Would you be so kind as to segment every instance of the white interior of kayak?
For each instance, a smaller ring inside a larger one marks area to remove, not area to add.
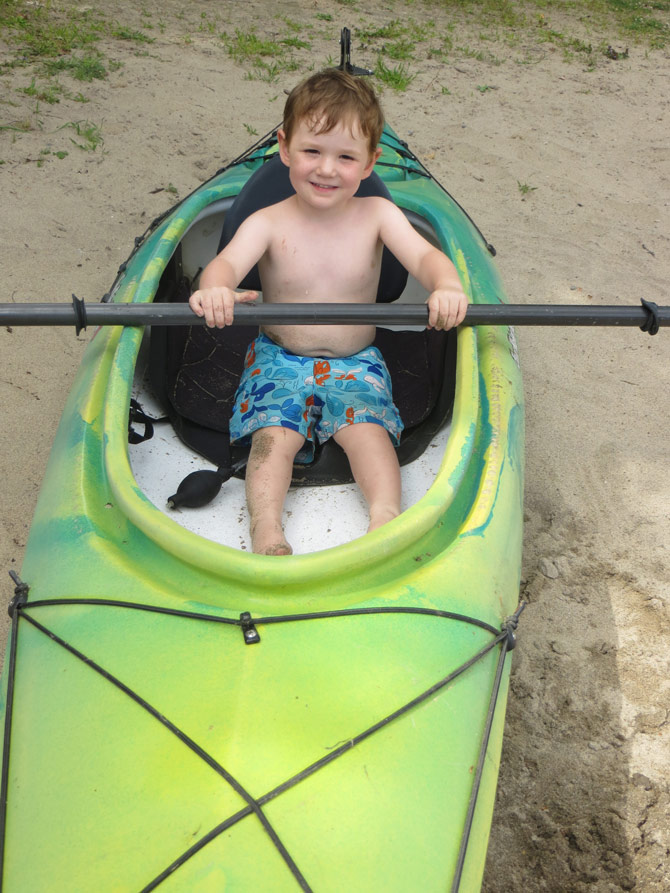
[[[232,478],[224,484],[218,496],[208,505],[199,509],[169,510],[167,501],[184,477],[194,471],[213,468],[212,464],[182,443],[168,422],[156,425],[153,439],[129,447],[131,467],[138,485],[155,506],[185,528],[205,538],[243,550],[251,550],[243,480]],[[285,505],[285,533],[296,555],[340,545],[365,534],[368,521],[365,503],[356,484],[335,484],[328,486],[290,488]],[[228,198],[206,208],[193,223],[182,241],[182,260],[185,274],[192,278],[216,253],[224,215],[231,202]],[[447,424],[437,435],[418,459],[402,467],[402,510],[406,510],[425,494],[433,482],[441,462],[449,432]],[[138,361],[133,394],[147,414],[162,417],[163,409],[153,397],[146,372],[146,350],[142,350]],[[407,303],[424,303],[427,295],[418,282],[411,277],[399,301]],[[429,241],[439,247],[439,243],[431,227],[417,215],[407,214],[413,224]]]

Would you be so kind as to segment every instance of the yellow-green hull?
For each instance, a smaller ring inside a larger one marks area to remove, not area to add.
[[[523,402],[513,334],[506,328],[483,327],[459,332],[453,425],[438,476],[426,496],[390,524],[349,544],[306,555],[278,559],[248,554],[190,534],[149,502],[132,478],[126,441],[128,404],[141,331],[111,328],[98,331],[87,351],[57,434],[28,542],[21,578],[29,589],[16,607],[4,675],[6,700],[2,877],[5,891],[281,891],[426,891],[451,889],[480,889],[501,749],[509,660],[504,662],[467,848],[461,845],[500,653],[495,633],[517,607],[522,528]],[[412,173],[410,160],[388,147],[383,158],[399,166],[380,170],[397,204],[427,219],[461,272],[475,302],[499,302],[504,294],[482,240],[463,214],[432,180]],[[152,301],[162,270],[188,225],[208,203],[237,193],[258,161],[225,171],[184,202],[139,246],[115,292],[115,301]],[[246,645],[239,617],[249,611],[262,641]],[[451,682],[445,679],[480,650],[487,652]],[[480,626],[447,615],[474,617]]]

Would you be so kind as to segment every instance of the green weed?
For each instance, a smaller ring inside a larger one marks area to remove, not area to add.
[[[666,14],[670,11],[670,0],[615,0],[605,0],[606,6],[610,8],[616,15],[622,28],[633,37],[649,39],[652,46],[659,48],[665,46],[670,38],[670,22]],[[666,13],[665,22],[657,17],[657,13]]]
[[[392,68],[387,67],[381,58],[378,58],[374,73],[375,77],[379,80],[386,86],[399,92],[405,91],[414,78],[414,75],[410,74],[405,65],[401,64]]]
[[[295,49],[310,49],[310,43],[294,37],[289,37],[279,41],[262,39],[254,30],[245,33],[237,28],[234,37],[224,33],[221,38],[229,53],[232,57],[241,63],[251,64],[254,68],[245,75],[248,80],[260,80],[267,83],[275,83],[283,72],[299,70],[300,65],[292,54],[287,54],[286,48]]]
[[[403,37],[406,33],[406,28],[398,18],[381,27],[373,29],[360,29],[357,33],[358,39],[367,42],[380,39],[385,40],[395,40]]]
[[[383,26],[371,29],[360,29],[357,33],[357,39],[369,42],[377,40],[393,41],[395,43],[409,45],[426,41],[430,36],[436,24],[432,21],[421,24],[411,19],[404,21],[395,18]]]
[[[73,144],[84,151],[95,151],[100,146],[104,144],[104,140],[99,125],[93,123],[85,119],[84,121],[70,122],[62,126],[60,129],[71,129],[83,142],[78,142],[72,137],[69,138]]]
[[[283,15],[281,18],[287,26],[289,30],[297,34],[304,31],[305,27],[302,23],[294,21]]]
[[[110,32],[112,36],[118,39],[126,41],[133,41],[139,43],[155,43],[155,38],[149,36],[140,31],[123,26],[117,23],[116,25],[112,26]]]
[[[91,82],[96,79],[104,79],[107,75],[107,70],[100,55],[96,54],[81,56],[67,56],[55,59],[44,60],[43,67],[45,73],[50,76],[64,72],[69,74],[76,80],[87,82]]]
[[[453,51],[453,40],[449,34],[441,35],[439,46],[431,46],[428,50],[428,54],[429,58],[435,58],[444,59]],[[449,29],[453,31],[453,26]]]
[[[383,51],[390,58],[397,61],[414,59],[414,55],[415,45],[413,41],[406,39],[402,39],[384,46]]]
[[[275,83],[278,79],[280,74],[284,72],[293,72],[300,69],[300,64],[296,59],[289,57],[280,64],[277,64],[267,67],[267,77],[264,77],[264,73],[263,66],[261,66],[260,75],[259,74],[261,80],[266,80],[267,83]]]
[[[43,167],[45,162],[50,155],[62,160],[70,154],[66,151],[58,151],[54,152],[51,148],[45,148],[40,151],[40,158],[37,159],[36,164],[37,167]]]
[[[517,180],[517,183],[519,191],[523,197],[527,196],[531,192],[537,190],[537,187],[532,186],[526,183],[522,183]]]
[[[296,49],[310,49],[312,45],[308,42],[303,40],[296,37],[289,37],[281,40],[282,45],[290,47]]]
[[[466,58],[471,58],[481,62],[483,62],[497,66],[502,64],[502,60],[487,50],[476,49],[468,46],[458,46],[456,49],[460,54]]]
[[[101,54],[95,50],[95,46],[101,39],[110,35],[115,39],[140,43],[151,43],[155,40],[141,31],[107,21],[102,13],[86,7],[68,8],[47,0],[43,3],[31,2],[24,0],[0,0],[0,26],[5,42],[19,51],[20,55],[13,60],[13,64],[27,64],[39,60],[65,63],[75,51],[83,51],[76,61],[72,63],[72,70],[77,72],[74,76],[83,81],[106,76]]]
[[[28,87],[22,88],[22,92],[26,95],[48,104],[55,104],[59,102],[62,94],[64,93],[62,86],[56,83],[48,84],[38,86],[34,77]]]
[[[278,56],[282,50],[280,44],[274,41],[260,39],[255,31],[243,32],[236,28],[235,37],[230,37],[226,34],[222,35],[223,41],[230,55],[239,62],[252,62],[257,63],[260,58]]]
[[[25,119],[20,121],[16,121],[5,125],[0,125],[0,132],[5,131],[13,131],[19,133],[23,133],[30,132],[33,128],[32,124],[29,120]]]
[[[28,57],[36,58],[61,56],[71,52],[75,49],[82,49],[98,41],[104,32],[105,23],[94,16],[89,9],[79,13],[73,10],[64,14],[53,9],[50,2],[44,5],[23,3],[16,0],[4,0],[0,6],[0,23],[3,27],[6,40],[21,48]]]

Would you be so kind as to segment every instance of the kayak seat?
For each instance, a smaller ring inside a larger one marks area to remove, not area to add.
[[[225,219],[218,248],[218,252],[224,249],[230,241],[243,221],[252,214],[259,210],[289,198],[295,191],[290,182],[288,169],[277,154],[259,168],[249,179],[237,197]],[[382,257],[380,277],[376,302],[392,302],[402,294],[407,282],[408,275],[406,270],[388,249],[384,247]],[[360,197],[380,196],[391,200],[391,195],[380,177],[374,171],[370,176],[362,181],[356,195]],[[255,265],[240,284],[240,288],[258,291],[262,290],[258,269]]]
[[[155,395],[164,405],[178,436],[190,447],[217,465],[228,465],[245,457],[249,449],[229,444],[228,425],[247,347],[258,331],[257,327],[236,326],[218,330],[199,325],[191,327],[156,327],[151,335],[150,378]],[[394,399],[406,427],[397,450],[401,465],[418,458],[451,413],[455,367],[455,334],[431,331],[393,331],[379,327],[374,342],[383,355],[390,372]],[[254,211],[282,200],[293,193],[286,168],[277,155],[254,173],[226,213],[218,250],[228,243],[239,225]],[[293,484],[317,485],[352,481],[351,472],[344,452],[332,440],[317,448],[311,464],[294,466]],[[192,287],[181,267],[181,251],[179,247],[164,270],[155,301],[188,301]],[[397,299],[405,288],[408,273],[388,250],[383,259],[377,300],[390,301]],[[366,195],[391,196],[381,180],[375,173],[361,183]],[[257,270],[252,270],[240,287],[261,290]]]

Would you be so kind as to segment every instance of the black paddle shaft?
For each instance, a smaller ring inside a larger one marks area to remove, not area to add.
[[[203,325],[204,319],[196,316],[186,304],[121,304],[109,303],[87,304],[75,298],[73,304],[28,303],[18,304],[0,304],[0,324],[16,326],[76,326],[77,331],[89,325],[158,326]],[[486,304],[469,305],[463,325],[568,326],[638,326],[653,333],[660,326],[670,326],[670,306],[659,306],[646,301],[639,306],[621,306]],[[235,307],[235,325],[328,325],[357,324],[426,326],[428,319],[426,304],[277,303],[240,304]]]

